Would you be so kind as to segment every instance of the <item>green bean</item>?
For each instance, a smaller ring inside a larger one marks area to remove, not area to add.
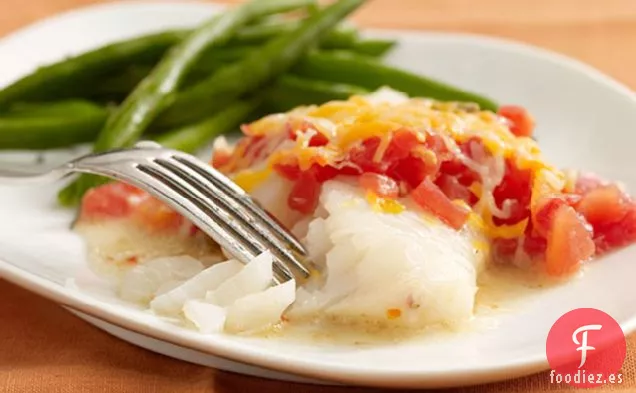
[[[256,17],[284,11],[301,7],[313,2],[313,0],[272,0],[268,2],[262,2],[258,0],[253,0],[245,4],[214,17],[195,31],[183,41],[172,49],[128,97],[109,120],[105,128],[94,145],[96,151],[127,146],[135,142],[151,122],[162,110],[168,106],[182,81],[204,51],[209,47],[225,43],[237,29]]]
[[[187,126],[159,136],[156,141],[164,146],[191,153],[204,146],[214,138],[236,127],[258,108],[264,98],[275,105],[269,108],[277,108],[281,111],[286,111],[295,107],[309,103],[318,104],[331,100],[346,99],[352,95],[367,93],[364,89],[357,88],[353,86],[333,84],[320,81],[305,80],[295,76],[283,76],[277,80],[274,87],[268,90],[264,95],[248,101],[239,101],[229,105],[223,110],[211,117],[196,124]]]
[[[295,20],[285,21],[278,21],[278,20],[273,23],[268,23],[251,26],[247,26],[238,31],[230,40],[226,46],[252,44],[259,44],[269,40],[270,39],[281,34],[284,34],[296,28],[299,22]]]
[[[270,14],[282,12],[306,6],[314,0],[271,0],[266,2],[253,0],[247,3],[215,16],[194,31],[186,38],[167,53],[153,70],[136,88],[110,117],[94,145],[94,151],[102,151],[131,145],[138,139],[158,114],[168,106],[187,73],[206,49],[215,45],[220,45],[228,41],[238,28],[259,17]],[[95,176],[82,176],[59,193],[58,199],[62,205],[70,205],[78,203],[85,192],[96,184],[101,184],[103,180],[97,181]]]
[[[102,85],[101,78],[117,74],[131,64],[156,64],[168,49],[186,37],[192,31],[183,29],[150,34],[109,44],[74,56],[68,57],[56,63],[43,66],[0,91],[0,109],[5,109],[13,103],[20,101],[47,101],[74,98],[88,97],[93,89],[98,88]],[[229,48],[236,46],[240,46],[261,44],[275,37],[293,30],[299,26],[300,21],[295,20],[283,21],[273,23],[244,26],[225,46]],[[343,27],[332,30],[324,41],[325,47],[336,48],[343,48],[343,44],[354,39],[358,33],[352,28]]]
[[[368,90],[354,86],[301,78],[293,75],[284,75],[277,80],[272,87],[267,90],[265,103],[267,110],[275,112],[285,112],[302,105],[314,104],[318,105],[333,100],[345,100],[354,95],[367,94]]]
[[[206,112],[210,110],[208,106],[201,106],[201,102],[216,103],[221,106],[229,100],[233,100],[265,83],[286,71],[296,63],[312,45],[319,41],[332,28],[350,13],[363,4],[366,0],[340,0],[304,20],[301,26],[297,29],[272,41],[266,45],[254,51],[241,61],[224,67],[205,80],[178,96],[173,105],[159,117],[158,122],[162,127],[173,127],[200,119]]]
[[[89,93],[82,98],[94,99],[100,101],[111,101],[120,102],[153,68],[149,65],[136,64],[107,77]],[[212,51],[207,51],[187,75],[182,88],[187,89],[208,77],[216,70],[233,62],[239,61],[249,55],[251,51],[256,50],[256,46],[236,46],[234,47],[222,48]],[[356,53],[374,56],[382,56],[386,50],[390,49],[396,43],[392,41],[381,41],[360,39],[350,42],[343,40],[329,44],[332,45],[341,45],[340,49],[352,51]]]
[[[330,100],[338,100],[345,99],[352,95],[369,93],[366,89],[351,85],[328,82],[304,78],[291,74],[286,74],[278,78],[268,90],[267,98],[268,108],[277,111],[285,111],[301,105],[320,104]],[[121,98],[133,86],[145,76],[144,72],[148,68],[136,67],[130,70],[130,75],[124,74],[105,83],[98,93],[101,100],[109,97],[116,100]],[[203,71],[196,73],[190,76],[195,80],[201,80],[201,76],[204,75]]]
[[[192,153],[199,149],[215,137],[235,128],[253,111],[257,108],[260,100],[256,99],[251,101],[240,101],[231,105],[209,118],[195,124],[187,126],[159,136],[156,141],[164,146],[187,152]]]
[[[134,65],[112,76],[105,78],[101,84],[92,91],[87,93],[83,98],[102,103],[119,103],[125,99],[129,94],[152,70],[152,66],[140,65]],[[182,87],[186,89],[209,76],[214,70],[223,66],[227,63],[216,60],[209,62],[199,64],[192,70],[188,74],[182,83]]]
[[[34,150],[59,148],[92,141],[103,126],[108,116],[108,110],[88,102],[75,101],[57,103],[53,105],[39,105],[31,104],[17,108],[12,108],[10,112],[0,117],[0,149],[19,149]]]
[[[133,65],[113,75],[104,78],[102,82],[91,91],[86,93],[82,98],[88,99],[93,101],[106,103],[113,102],[118,103],[125,99],[129,94],[152,70],[152,66],[148,65]],[[182,83],[182,88],[186,89],[207,77],[217,69],[227,64],[227,60],[222,60],[215,58],[213,59],[202,59],[197,64],[186,76]],[[224,55],[220,57],[231,56],[232,55]]]
[[[53,99],[69,98],[82,95],[80,93],[94,88],[101,76],[117,71],[132,63],[154,63],[159,60],[165,51],[183,36],[178,32],[170,31],[150,35],[108,45],[39,69],[0,91],[0,108],[4,109],[18,101],[43,101]]]
[[[239,30],[229,41],[224,47],[252,45],[258,45],[284,34],[286,34],[298,28],[303,23],[302,18],[297,20],[277,21],[275,23],[247,26]],[[348,26],[340,26],[335,28],[326,35],[322,41],[327,46],[340,48],[348,43],[351,43],[358,39],[358,32],[355,28]]]
[[[0,108],[6,107],[16,101],[43,101],[79,98],[94,99],[106,101],[120,101],[151,71],[151,66],[157,63],[165,52],[187,34],[188,30],[175,30],[144,36],[108,45],[42,68],[0,91]],[[198,81],[209,75],[209,70],[219,67],[230,61],[235,61],[245,56],[254,44],[258,44],[290,30],[298,25],[299,21],[290,21],[271,26],[256,25],[245,27],[224,47],[205,52],[189,79]],[[365,48],[365,40],[352,39],[358,34],[352,27],[342,27],[331,31],[320,46],[326,48],[349,49],[362,53],[368,52]],[[185,86],[192,84],[186,81]]]
[[[75,100],[56,103],[22,103],[14,106],[0,117],[0,133],[0,149],[41,149],[60,148],[93,141],[105,123],[108,109],[85,101]],[[354,86],[307,79],[292,75],[283,75],[276,80],[274,84],[265,90],[263,104],[260,108],[263,114],[274,112],[284,112],[302,105],[320,104],[332,100],[344,100],[352,95],[369,93],[367,90]],[[212,116],[209,124],[205,121],[162,135],[159,141],[179,149],[187,143],[195,144],[197,140],[206,141],[200,130],[208,128],[218,129],[222,128],[224,118],[232,119],[238,117],[237,113],[245,113],[242,120],[247,118],[246,110],[241,112],[241,108],[248,106],[248,102],[231,106]],[[250,107],[255,107],[256,98],[250,102]],[[6,140],[11,140],[11,145],[2,143]],[[50,121],[50,127],[46,128],[46,121]],[[32,140],[37,138],[42,138],[36,143]],[[9,119],[16,120],[9,123]]]
[[[152,66],[146,65],[133,64],[123,69],[112,75],[104,77],[100,83],[91,90],[86,92],[85,98],[99,102],[114,102],[118,103],[124,100],[130,93],[144,78],[150,74],[152,70]]]
[[[479,104],[482,109],[491,110],[496,110],[498,105],[489,98],[459,89],[450,85],[386,65],[367,57],[356,55],[346,52],[332,52],[317,51],[307,54],[291,71],[300,76],[324,80],[332,82],[356,85],[370,90],[374,90],[384,86],[388,86],[412,96],[419,97],[428,97],[444,101],[458,101],[473,102]]]
[[[106,78],[89,94],[85,98],[94,99],[101,101],[121,101],[151,70],[151,65],[133,65],[126,69]],[[236,47],[220,48],[214,51],[207,51],[201,58],[187,76],[183,84],[183,89],[187,89],[209,76],[216,70],[232,62],[239,61],[249,55],[257,47],[251,46],[234,46]],[[396,41],[384,40],[357,39],[353,41],[340,40],[329,43],[329,45],[340,45],[339,49],[351,51],[355,53],[377,57],[381,57],[396,45]]]
[[[37,69],[36,71],[22,78],[0,91],[0,108],[5,108],[15,102],[20,101],[35,101],[56,100],[83,96],[93,88],[99,86],[98,80],[103,76],[120,70],[130,64],[153,64],[159,61],[168,49],[186,37],[192,31],[182,29],[150,34],[109,44]],[[280,33],[293,29],[296,25],[296,21],[289,21],[267,26],[254,25],[244,27],[245,33],[240,33],[230,41],[230,44],[257,44],[265,41]]]
[[[296,29],[302,24],[302,20],[291,20],[287,21],[276,21],[275,23],[255,25],[245,27],[236,33],[236,35],[228,42],[227,46],[230,47],[236,45],[240,46],[254,44],[261,44],[271,39],[281,35],[286,34]],[[344,44],[352,42],[358,38],[358,31],[352,27],[348,26],[339,26],[331,31],[324,39],[323,43],[327,46],[342,47]]]
[[[108,101],[121,101],[122,94],[127,95],[150,71],[150,66],[156,64],[171,46],[177,43],[187,35],[190,30],[171,30],[110,44],[41,68],[0,91],[0,109],[5,108],[17,101],[49,101],[78,98],[94,99]],[[253,49],[255,44],[261,44],[277,36],[290,31],[299,26],[299,21],[282,21],[275,24],[246,26],[242,29],[222,48],[215,48],[210,51],[206,51],[196,68],[195,80],[199,81],[210,74],[201,71],[213,69],[231,61],[235,61],[246,55],[248,49]],[[321,46],[327,48],[345,49],[359,45],[356,40],[357,30],[345,26],[330,31]],[[143,69],[145,73],[134,72]]]
[[[65,116],[69,117],[76,113],[82,113],[100,111],[105,109],[89,101],[83,100],[65,100],[52,103],[47,102],[43,103],[27,102],[23,102],[12,105],[9,109],[1,114],[0,117],[5,118],[14,118],[53,117],[58,117]]]
[[[329,34],[324,37],[320,42],[319,47],[327,49],[333,48],[344,49],[350,48],[356,41],[360,39],[359,35],[359,31],[354,27],[350,25],[342,25],[335,29]]]
[[[396,46],[397,42],[394,40],[368,39],[358,39],[350,44],[347,48],[348,50],[357,54],[367,55],[374,57],[380,57],[384,56]],[[336,47],[329,48],[328,46],[322,46],[321,49],[341,49]]]

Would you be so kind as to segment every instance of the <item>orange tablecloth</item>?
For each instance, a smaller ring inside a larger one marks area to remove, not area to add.
[[[209,392],[222,393],[250,391],[273,392],[312,392],[319,393],[370,392],[374,390],[317,387],[263,380],[206,369],[161,356],[119,341],[67,313],[57,305],[0,280],[0,392],[41,392],[45,393],[66,392]],[[362,25],[378,27],[464,31],[508,37],[559,51],[590,63],[632,87],[636,85],[636,0],[374,0],[354,18]],[[101,1],[97,0],[0,0],[0,36],[36,20],[60,11]],[[571,390],[566,386],[551,385],[548,374],[540,374],[531,377],[468,389],[473,392],[530,392]],[[628,356],[623,369],[624,384],[598,388],[594,391],[636,391],[636,335],[628,339]]]

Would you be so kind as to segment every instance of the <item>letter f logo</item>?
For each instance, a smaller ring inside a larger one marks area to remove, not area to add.
[[[588,331],[593,330],[600,330],[602,327],[602,325],[598,324],[596,325],[588,325],[582,326],[575,330],[572,336],[572,339],[575,344],[580,345],[576,350],[581,352],[581,362],[578,367],[579,369],[585,364],[586,360],[587,350],[595,350],[595,348],[587,345],[588,341]],[[577,337],[579,333],[582,333],[580,343]]]

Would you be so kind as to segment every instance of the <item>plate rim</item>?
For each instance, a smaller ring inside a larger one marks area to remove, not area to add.
[[[148,328],[140,322],[99,306],[100,301],[68,291],[64,286],[23,270],[7,261],[0,259],[0,278],[38,294],[59,304],[87,314],[119,327],[176,345],[192,349],[221,358],[311,378],[323,379],[358,385],[386,387],[439,387],[462,386],[466,384],[485,383],[523,376],[549,369],[546,356],[525,357],[520,361],[497,368],[474,369],[470,371],[437,372],[433,375],[426,375],[415,371],[367,373],[360,369],[343,369],[337,366],[309,364],[294,364],[282,359],[272,359],[262,354],[252,353],[242,348],[229,349],[215,345],[203,346],[184,337],[172,335],[162,329]],[[440,40],[467,40],[472,44],[502,49],[537,58],[566,68],[570,71],[579,73],[630,100],[636,110],[636,93],[614,78],[579,60],[544,48],[504,38],[470,33],[452,33],[405,29],[365,29],[365,33],[403,37],[415,40],[435,39]],[[80,17],[87,14],[122,8],[159,5],[179,7],[192,6],[221,9],[223,4],[192,0],[180,1],[134,0],[130,1],[118,1],[75,8],[43,18],[0,37],[0,44],[7,40],[19,39],[20,35],[54,21],[70,17]],[[636,330],[636,313],[621,325],[626,335]]]
[[[322,364],[304,365],[295,364],[238,348],[227,350],[222,347],[204,346],[185,337],[174,335],[159,328],[148,328],[143,322],[120,315],[116,312],[99,306],[100,301],[89,296],[68,291],[66,287],[54,282],[25,271],[5,261],[0,259],[0,277],[18,286],[51,300],[61,306],[67,307],[121,328],[175,345],[198,351],[227,360],[314,379],[333,381],[345,384],[374,387],[395,388],[440,388],[466,386],[493,382],[525,376],[543,371],[548,367],[547,359],[538,358],[531,361],[521,361],[498,368],[474,369],[470,371],[440,372],[430,375],[418,371],[395,372],[375,372],[371,374],[361,369],[354,370]]]

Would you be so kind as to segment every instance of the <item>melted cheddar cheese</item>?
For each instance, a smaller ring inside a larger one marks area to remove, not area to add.
[[[244,127],[244,132],[251,138],[276,139],[279,135],[293,134],[294,138],[277,144],[255,170],[249,158],[244,157],[246,147],[239,144],[235,156],[244,156],[234,159],[234,168],[225,168],[243,188],[249,191],[266,179],[275,165],[294,163],[302,171],[307,171],[314,165],[341,168],[350,150],[366,139],[377,137],[380,141],[372,161],[381,162],[395,131],[406,128],[414,132],[418,140],[425,141],[432,135],[440,136],[450,151],[462,157],[465,163],[481,174],[481,181],[473,183],[468,189],[480,200],[473,208],[470,221],[481,228],[491,237],[510,238],[522,236],[529,220],[524,220],[512,225],[495,225],[493,217],[505,217],[505,213],[495,203],[493,193],[503,174],[492,174],[493,170],[462,155],[459,145],[473,138],[479,138],[494,160],[499,160],[501,169],[505,160],[512,161],[517,168],[530,171],[532,180],[532,200],[550,192],[560,192],[565,185],[566,175],[544,161],[537,143],[531,138],[515,136],[510,130],[507,120],[490,111],[482,111],[474,107],[466,107],[456,103],[445,103],[424,99],[403,99],[390,102],[374,100],[363,96],[354,96],[345,101],[334,101],[318,106],[301,107],[287,113],[267,116]],[[381,211],[399,212],[403,207],[371,197],[370,203]],[[413,153],[435,166],[437,158],[432,151],[422,148]],[[326,138],[326,142],[318,146],[312,145],[312,138],[318,134]],[[496,180],[489,182],[487,178],[498,176]]]

